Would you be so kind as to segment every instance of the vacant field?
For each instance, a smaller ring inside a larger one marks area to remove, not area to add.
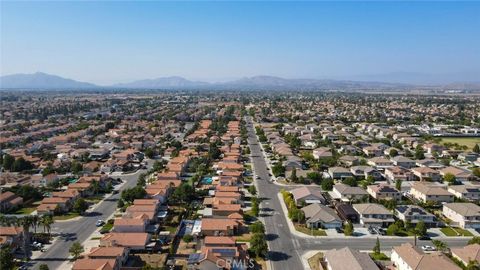
[[[480,144],[480,137],[450,137],[446,138],[442,138],[441,142],[444,143],[457,143],[460,145],[464,145],[471,149],[476,145],[474,144]]]

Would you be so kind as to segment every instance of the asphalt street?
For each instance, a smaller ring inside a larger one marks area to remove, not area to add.
[[[63,234],[63,236],[57,237],[52,245],[36,259],[32,261],[31,269],[38,269],[40,264],[47,264],[50,269],[59,269],[60,265],[69,257],[69,249],[72,244],[77,241],[82,243],[89,238],[92,233],[99,229],[95,224],[98,219],[105,220],[113,214],[116,209],[118,200],[120,196],[120,191],[118,194],[114,194],[106,198],[98,204],[94,210],[77,220],[59,222],[55,222],[52,226],[52,233]],[[121,190],[135,186],[137,182],[139,174],[146,172],[148,170],[139,170],[134,173],[126,175],[115,176],[126,182],[120,189]],[[148,167],[151,168],[153,161],[150,161]]]
[[[271,182],[268,169],[267,164],[258,141],[252,121],[250,117],[246,117],[248,136],[248,141],[250,148],[253,167],[256,176],[260,177],[257,182],[259,197],[262,198],[261,209],[261,215],[264,219],[269,250],[268,257],[274,270],[293,269],[304,269],[301,259],[301,256],[305,253],[312,250],[325,250],[337,248],[349,247],[360,250],[372,250],[376,240],[375,238],[346,238],[342,237],[336,238],[316,237],[318,238],[301,237],[291,234],[277,194],[283,188]],[[393,246],[397,246],[403,243],[410,242],[413,244],[413,238],[380,238],[381,250],[390,251]],[[450,238],[452,239],[445,238],[441,239],[450,247],[465,246],[469,239]],[[417,246],[426,245],[432,245],[431,241],[417,241]]]

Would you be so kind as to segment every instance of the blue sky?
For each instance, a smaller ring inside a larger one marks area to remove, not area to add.
[[[1,2],[1,74],[44,72],[101,84],[106,84],[148,78],[177,75],[193,79],[213,81],[256,75],[272,75],[290,78],[351,78],[355,76],[396,72],[416,72],[432,74],[467,74],[480,77],[480,2],[229,2]]]

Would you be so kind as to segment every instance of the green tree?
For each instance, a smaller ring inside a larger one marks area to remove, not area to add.
[[[476,169],[475,167],[472,171],[473,175],[477,176],[475,177],[480,177],[480,169],[478,166]]]
[[[424,151],[421,145],[417,145],[417,146],[415,150],[415,159],[420,160],[425,158]]]
[[[73,211],[77,213],[82,214],[88,209],[88,204],[85,199],[81,198],[80,198],[76,200],[73,206]]]
[[[253,223],[249,226],[250,233],[265,233],[265,228],[262,222],[258,221],[257,221]]]
[[[473,238],[468,241],[468,245],[476,244],[480,244],[480,236],[474,236]]]
[[[193,187],[189,184],[187,183],[183,183],[178,187],[177,187],[170,198],[173,202],[178,203],[182,203],[187,204],[191,202],[195,197],[195,191]]]
[[[394,157],[398,155],[398,151],[395,149],[391,149],[389,152],[389,156],[392,157]]]
[[[144,153],[145,153],[145,156],[151,159],[153,159],[155,155],[155,153],[153,149],[149,148],[147,148]]]
[[[153,170],[157,172],[158,172],[164,169],[164,165],[163,162],[157,161],[155,161],[153,165]]]
[[[69,252],[73,258],[73,260],[77,260],[84,251],[84,247],[78,242],[74,242],[70,248],[69,247]]]
[[[252,205],[251,210],[254,216],[257,217],[259,216],[259,203],[257,198],[256,197],[252,197],[252,201],[251,199]]]
[[[334,183],[332,179],[328,178],[327,179],[323,179],[321,185],[323,191],[331,191],[333,188]]]
[[[421,221],[420,222],[419,221],[415,227],[415,231],[419,236],[423,236],[427,234],[427,228],[425,224],[425,222]]]
[[[12,252],[10,248],[8,246],[6,247],[2,247],[0,250],[0,269],[5,270],[11,270],[15,269],[14,257]]]
[[[396,225],[398,224],[392,224],[388,226],[387,231],[387,235],[391,235],[392,236],[398,234],[398,233],[400,230],[400,228]]]
[[[451,185],[455,184],[456,180],[455,174],[454,176],[452,173],[446,173],[443,178],[443,180],[449,184],[450,185]]]
[[[290,181],[294,183],[297,183],[298,182],[298,178],[296,172],[296,168],[293,168],[291,172]]]
[[[187,245],[188,248],[188,244],[193,241],[193,236],[189,234],[185,234],[187,235],[184,235],[182,239]]]
[[[307,178],[313,181],[314,183],[319,184],[322,182],[322,174],[318,172],[314,171],[315,172],[311,172],[307,173]]]
[[[17,172],[21,172],[27,170],[31,170],[33,167],[32,163],[28,161],[26,161],[23,157],[19,157],[21,158],[16,159],[13,164],[11,168],[11,171]]]
[[[257,193],[257,191],[255,185],[252,184],[248,189],[249,193],[255,196]]]
[[[480,262],[475,260],[470,260],[467,265],[466,264],[465,270],[480,270]]]
[[[402,181],[403,180],[397,179],[395,183],[395,188],[400,191],[401,191]]]
[[[277,162],[272,168],[272,172],[275,177],[277,177],[284,174],[285,172],[285,167],[280,163],[282,162]]]
[[[13,163],[15,162],[15,158],[12,156],[8,154],[5,154],[3,157],[3,164],[2,164],[4,169],[7,170],[12,170]]]
[[[267,243],[265,239],[265,235],[261,233],[256,233],[251,237],[250,242],[250,250],[258,257],[265,257],[268,251],[268,247]]]
[[[355,178],[352,177],[348,177],[344,179],[343,182],[345,184],[349,186],[355,187],[356,185],[357,187],[357,182]]]
[[[134,200],[137,199],[142,199],[146,196],[146,192],[144,188],[140,186],[134,186],[136,187],[126,189],[122,191],[121,196],[121,197],[124,202],[133,203]]]
[[[49,268],[47,264],[42,264],[39,266],[39,270],[49,270]]]
[[[347,236],[352,236],[354,232],[354,228],[352,223],[349,221],[345,224],[344,225],[344,234]]]
[[[381,249],[380,244],[379,238],[377,237],[375,245],[372,250],[374,254],[380,254]]]
[[[73,161],[71,167],[71,171],[75,174],[77,174],[83,170],[83,165],[80,163],[76,161]]]
[[[474,151],[472,152],[479,153],[480,153],[480,148],[479,144],[475,144],[475,145],[472,150]]]
[[[436,248],[436,249],[442,252],[444,252],[448,249],[448,245],[446,243],[439,240],[434,239],[433,241],[432,239],[432,243]]]

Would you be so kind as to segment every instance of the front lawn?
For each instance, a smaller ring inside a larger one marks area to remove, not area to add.
[[[104,224],[101,230],[104,231],[110,231],[113,227],[114,223],[113,225],[113,221],[112,223],[107,222],[105,225]]]
[[[473,234],[467,230],[461,229],[462,228],[444,227],[446,228],[441,228],[441,232],[450,237],[455,236],[473,236]]]
[[[21,208],[14,212],[15,215],[28,215],[32,213],[32,212],[36,210],[36,207],[24,207],[22,208]]]
[[[303,233],[308,235],[319,236],[327,236],[326,232],[324,230],[320,229],[311,229],[307,228],[303,225],[300,225],[296,224],[295,227],[296,230]]]
[[[390,260],[390,258],[386,255],[385,254],[380,252],[381,253],[369,253],[370,257],[374,260],[380,261],[385,260]]]
[[[55,221],[56,220],[67,220],[80,216],[80,214],[75,212],[71,212],[63,215],[58,215],[53,217]]]

